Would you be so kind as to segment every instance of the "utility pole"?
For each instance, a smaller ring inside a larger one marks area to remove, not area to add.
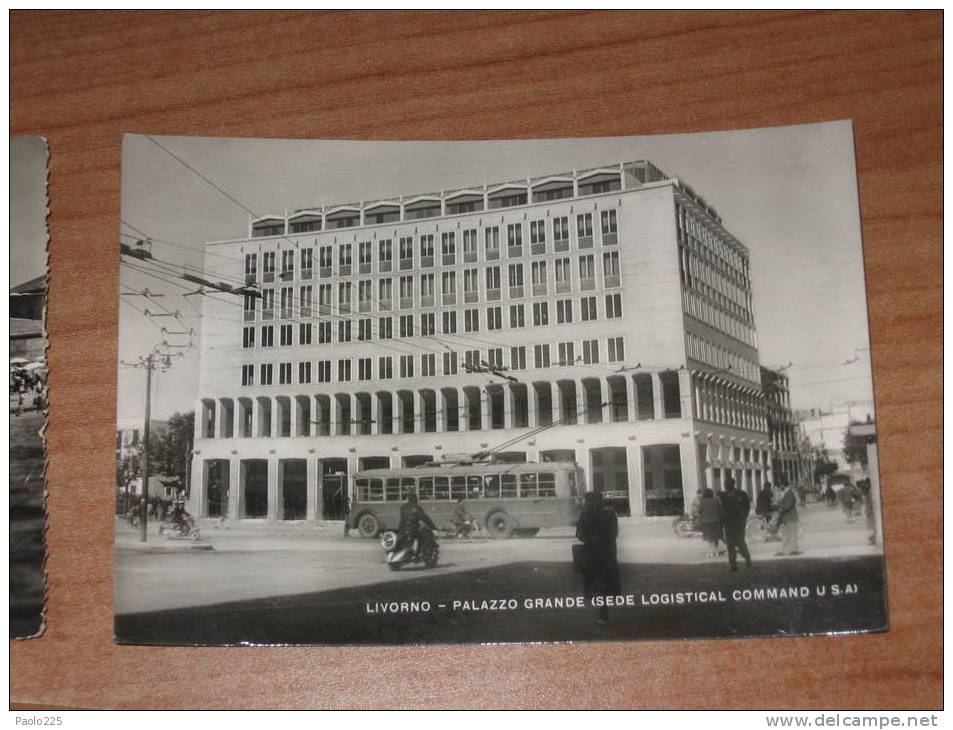
[[[143,475],[140,508],[141,512],[140,519],[140,541],[144,543],[147,541],[147,527],[149,484],[149,446],[151,411],[151,378],[154,361],[154,354],[150,353],[145,360],[146,378],[145,422],[144,427],[142,471]]]

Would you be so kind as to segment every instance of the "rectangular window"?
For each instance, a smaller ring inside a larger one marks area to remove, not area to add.
[[[423,274],[420,278],[421,291],[420,292],[420,306],[426,307],[435,305],[434,292],[434,286],[435,278],[434,274]]]
[[[619,268],[619,251],[612,251],[603,254],[603,264],[604,274],[606,278],[606,285],[618,286]],[[613,276],[616,280],[614,284],[608,283]]]
[[[299,345],[312,345],[312,323],[301,323],[299,326]]]
[[[443,375],[457,375],[457,352],[443,352]]]
[[[245,294],[243,300],[243,321],[253,321],[255,318],[255,314],[257,303],[257,297],[251,294]]]
[[[346,314],[350,312],[351,294],[352,282],[343,282],[339,284],[338,312],[342,314]]]
[[[616,293],[614,294],[609,294],[605,296],[606,318],[617,318],[622,316],[622,307],[621,294]]]
[[[591,255],[584,255],[579,257],[579,276],[581,280],[591,280],[595,278],[594,267],[594,256],[590,254]]]
[[[363,280],[358,283],[358,298],[359,312],[367,312],[371,311],[372,291],[373,282],[370,280]]]
[[[534,346],[534,360],[536,368],[546,368],[550,367],[550,348],[548,344],[543,344]]]
[[[404,355],[400,357],[400,378],[410,378],[414,377],[414,359],[412,355]]]
[[[420,315],[420,336],[433,336],[435,333],[435,313],[424,313]]]
[[[413,323],[413,315],[401,315],[399,323],[399,336],[403,338],[412,337],[414,332]]]
[[[351,320],[338,320],[338,342],[343,343],[351,341]]]
[[[508,271],[509,285],[511,288],[516,287],[522,287],[524,283],[524,277],[523,275],[524,271],[523,264],[520,263],[516,264],[509,264]]]
[[[465,352],[464,363],[465,372],[472,372],[480,366],[480,350],[469,350]]]
[[[331,314],[331,284],[321,284],[319,287],[318,292],[319,314],[322,315],[327,315]]]
[[[372,260],[372,244],[369,240],[365,242],[360,242],[358,247],[359,263],[361,266],[361,273],[369,273]]]
[[[331,341],[331,321],[320,321],[318,324],[318,344],[329,344]]]
[[[282,287],[280,293],[280,317],[284,319],[293,318],[293,287]]]
[[[271,325],[261,326],[261,347],[274,347],[274,327]]]
[[[455,232],[450,231],[441,233],[442,264],[446,266],[456,264],[456,258]]]
[[[393,339],[393,321],[392,317],[380,317],[378,320],[378,338],[382,340],[387,339]]]
[[[413,276],[402,276],[399,280],[400,308],[403,309],[411,308],[414,306],[413,299],[414,295]]]
[[[608,338],[608,358],[609,362],[621,362],[625,360],[624,342],[622,337]]]
[[[612,245],[617,243],[617,210],[610,210],[602,211],[601,216],[601,223],[604,245]]]
[[[464,311],[464,326],[465,332],[479,332],[480,328],[480,322],[479,309],[469,309]]]
[[[393,367],[392,358],[388,356],[381,356],[378,361],[378,379],[393,379]]]
[[[456,293],[456,273],[452,271],[442,273],[442,291],[444,298],[444,305],[455,303]]]
[[[331,381],[331,361],[327,360],[325,361],[319,361],[317,364],[318,383],[327,383]]]
[[[533,296],[539,296],[547,294],[547,276],[546,261],[537,261],[532,264],[531,272],[532,280],[532,292]]]
[[[368,381],[372,379],[372,358],[358,358],[358,370],[359,380],[364,381]]]
[[[548,326],[549,322],[548,309],[548,302],[537,302],[533,304],[533,323],[535,327],[544,326]]]
[[[564,342],[558,344],[559,365],[566,367],[571,366],[575,364],[574,343],[570,342]]]
[[[242,386],[250,386],[254,385],[254,365],[242,365]]]
[[[263,257],[263,272],[265,275],[264,282],[269,283],[274,281],[274,277],[276,262],[276,252],[272,251],[264,252]]]
[[[299,313],[300,317],[305,318],[311,317],[312,313],[313,295],[313,287],[310,285],[299,287]]]
[[[432,377],[436,375],[435,366],[435,354],[425,354],[421,356],[421,373],[422,377]]]
[[[491,307],[487,309],[487,329],[492,331],[502,329],[502,312],[501,307]]]
[[[499,266],[492,266],[485,269],[486,277],[486,286],[488,297],[490,291],[495,291],[498,293],[501,286],[501,270]]]
[[[485,260],[491,260],[500,259],[500,240],[498,227],[489,227],[484,230],[485,248]]]
[[[463,255],[465,263],[472,263],[477,261],[477,233],[476,229],[468,229],[463,231]]]
[[[388,278],[383,278],[378,280],[378,302],[380,310],[390,310],[392,307],[392,279]]]
[[[421,261],[420,266],[433,266],[434,248],[434,234],[427,234],[419,236],[419,246]]]
[[[345,273],[344,268],[349,273],[352,262],[352,248],[351,244],[342,244],[339,249],[339,265],[342,269],[341,273]]]
[[[595,297],[584,297],[580,300],[581,310],[581,316],[583,322],[597,320],[597,306]]]
[[[372,339],[372,319],[368,318],[363,318],[358,321],[358,341],[368,341]]]
[[[262,291],[262,319],[266,319],[269,320],[274,318],[275,294],[275,289],[270,288]]]
[[[557,286],[561,283],[571,283],[571,260],[567,257],[565,258],[556,259],[555,264],[555,279]]]
[[[254,348],[255,344],[255,327],[244,327],[243,330],[243,348],[247,349]]]
[[[413,252],[413,241],[412,237],[401,237],[399,240],[399,254],[402,269],[412,268]]]
[[[294,250],[282,251],[282,259],[281,276],[282,280],[289,280],[293,278],[294,262]]]
[[[442,313],[443,325],[443,333],[448,334],[455,334],[457,330],[457,320],[455,311],[445,311]]]
[[[245,254],[245,265],[244,269],[245,273],[245,283],[255,283],[257,279],[257,254],[255,253]]]
[[[261,385],[273,385],[273,365],[269,363],[267,364],[261,364],[260,369],[260,381]]]
[[[479,301],[478,283],[479,277],[479,269],[466,269],[463,274],[464,288],[464,303],[473,303]]]
[[[567,324],[573,322],[573,300],[569,299],[564,300],[559,300],[556,302],[557,318],[557,324]]]
[[[523,230],[522,223],[507,224],[507,239],[509,255],[520,255],[522,252]]]
[[[299,362],[298,375],[298,380],[299,384],[310,384],[312,379],[312,371],[310,362]]]
[[[338,360],[338,382],[347,382],[351,380],[351,361],[349,360]]]
[[[520,304],[518,305],[510,305],[510,328],[520,328],[525,326],[525,318],[524,305]]]
[[[599,342],[595,339],[583,341],[583,363],[588,365],[591,364],[599,364]]]
[[[553,219],[553,236],[556,251],[564,251],[569,249],[569,236],[568,217],[558,217]]]
[[[290,384],[292,381],[292,367],[291,363],[279,363],[279,384]]]
[[[392,261],[392,243],[391,239],[384,239],[379,242],[378,250],[379,252],[379,269],[381,272],[390,271],[391,269],[390,265]]]
[[[510,347],[510,370],[526,370],[526,350],[525,346]]]
[[[492,368],[504,368],[503,357],[503,348],[490,348],[487,352],[487,363]]]
[[[323,246],[319,248],[319,267],[325,269],[330,269],[332,265],[332,250],[331,246]]]
[[[577,231],[578,243],[580,248],[587,247],[591,247],[592,243],[592,213],[577,214]]]
[[[280,346],[291,346],[294,344],[293,339],[293,326],[289,324],[285,325],[280,325],[279,338]]]
[[[530,222],[530,240],[532,245],[534,246],[533,253],[537,253],[536,244],[542,244],[542,249],[538,253],[545,253],[545,243],[546,239],[545,230],[545,220],[539,220]]]

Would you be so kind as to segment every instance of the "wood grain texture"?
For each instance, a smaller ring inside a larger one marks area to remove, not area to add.
[[[50,246],[49,599],[45,637],[11,644],[13,701],[78,707],[768,707],[939,707],[942,701],[941,246],[942,13],[880,13],[331,13],[15,12],[11,14],[11,133],[44,135],[50,142]],[[263,137],[394,139],[524,138],[690,132],[845,119],[854,119],[882,470],[891,631],[855,637],[490,647],[294,648],[218,649],[123,647],[112,644],[112,502],[114,471],[120,150],[122,132]],[[402,686],[378,681],[382,660],[405,668]]]

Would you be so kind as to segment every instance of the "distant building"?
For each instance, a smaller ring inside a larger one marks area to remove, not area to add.
[[[43,330],[43,317],[46,289],[46,280],[45,275],[23,283],[10,290],[10,356],[23,358],[34,361],[44,356],[46,345]]]
[[[810,475],[800,449],[801,433],[798,422],[790,405],[790,393],[788,377],[781,372],[761,367],[761,377],[766,406],[768,434],[771,447],[771,459],[773,472],[776,483],[800,484],[810,482]]]
[[[850,423],[865,423],[874,419],[874,405],[872,401],[859,401],[841,400],[833,402],[829,410],[814,409],[798,411],[796,415],[806,436],[814,446],[822,446],[830,458],[837,463],[839,471],[851,475],[852,479],[862,478],[864,474],[862,469],[848,463],[844,456],[844,438]]]

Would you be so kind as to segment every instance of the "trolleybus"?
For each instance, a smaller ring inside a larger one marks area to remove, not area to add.
[[[398,529],[400,507],[410,494],[416,494],[420,504],[437,525],[448,523],[456,501],[462,497],[471,516],[486,528],[488,535],[495,538],[536,535],[541,528],[576,525],[585,489],[583,469],[571,462],[526,463],[447,462],[429,464],[410,468],[365,470],[355,473],[350,512],[350,524],[365,538],[377,537],[383,530]]]

